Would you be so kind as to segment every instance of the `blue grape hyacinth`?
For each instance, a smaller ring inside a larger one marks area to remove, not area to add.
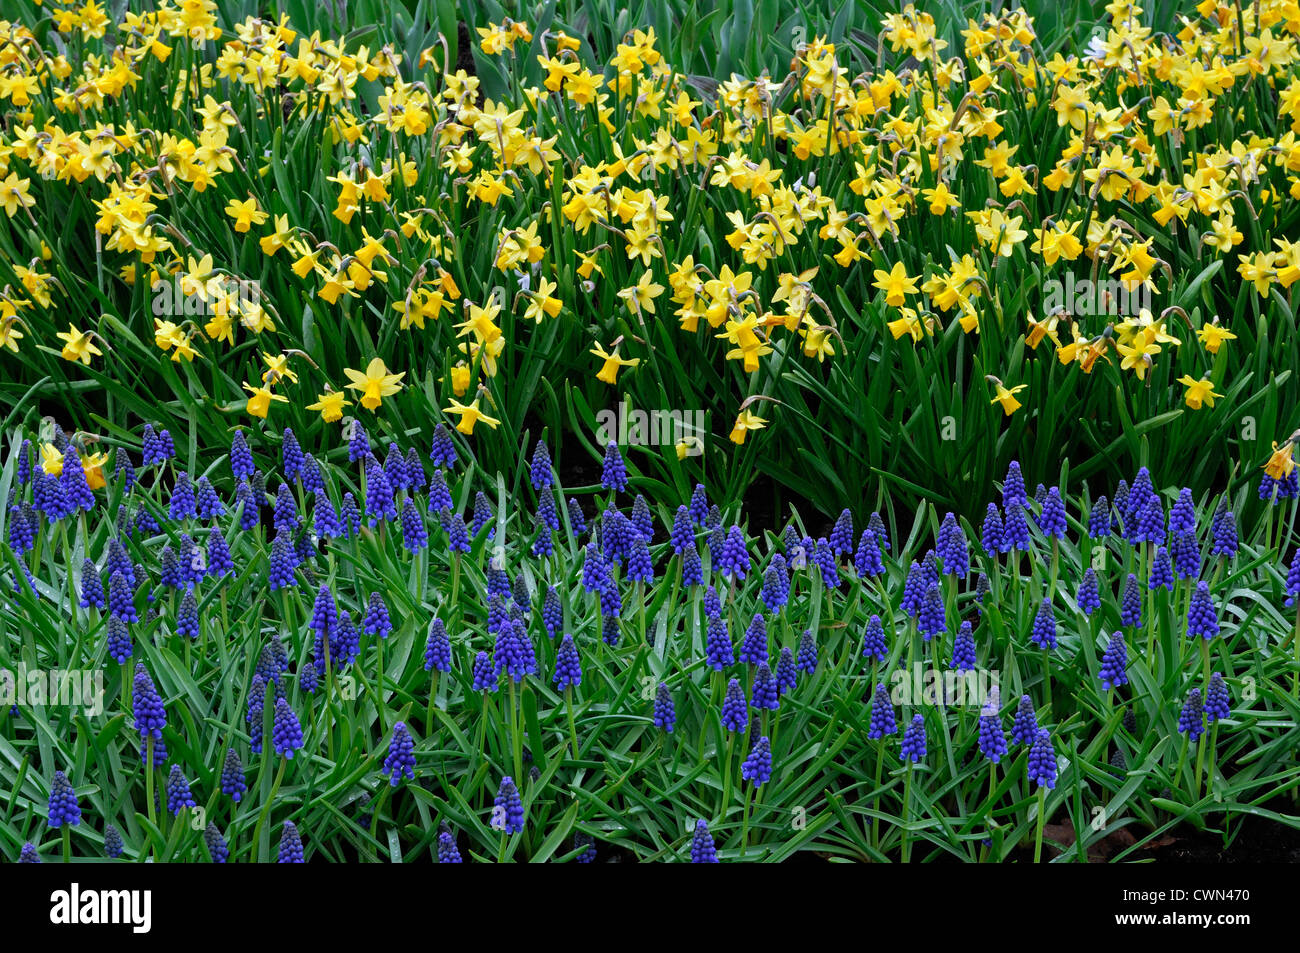
[[[1208,721],[1212,724],[1231,715],[1231,698],[1226,682],[1220,673],[1216,672],[1211,675],[1205,698],[1204,708]]]
[[[248,790],[242,763],[234,748],[227,750],[220,778],[220,784],[222,793],[228,796],[236,803],[240,802],[244,793]]]
[[[1204,722],[1201,690],[1197,688],[1192,688],[1187,695],[1178,720],[1178,732],[1187,734],[1189,743],[1194,744],[1204,732]]]
[[[751,782],[755,788],[759,788],[771,778],[772,770],[772,760],[770,742],[768,736],[760,736],[754,743],[748,756],[742,764],[740,774],[742,778]]]
[[[300,834],[296,825],[291,821],[286,820],[283,825],[282,834],[277,856],[277,862],[282,864],[291,863],[305,863],[304,850]]]
[[[79,825],[81,820],[81,811],[75,790],[63,771],[56,771],[51,785],[48,802],[48,823],[51,828],[58,828],[64,825],[75,826]]]
[[[197,804],[191,792],[189,783],[182,772],[180,766],[176,764],[172,764],[166,785],[167,810],[174,817],[187,808],[196,808]]]
[[[504,776],[495,797],[489,826],[506,834],[523,832],[525,815],[520,794],[511,776]]]
[[[667,685],[661,682],[657,687],[652,716],[653,724],[670,735],[673,731],[676,723],[676,712],[672,695]]]
[[[390,786],[397,787],[403,779],[413,780],[416,761],[414,753],[414,743],[404,722],[398,722],[394,724],[387,756],[384,761],[382,773],[390,777]]]
[[[1127,650],[1122,631],[1115,631],[1112,635],[1101,661],[1099,673],[1099,678],[1103,688],[1108,691],[1127,684],[1129,680],[1126,674],[1127,656]]]
[[[1187,622],[1187,634],[1189,638],[1201,637],[1207,641],[1215,637],[1220,631],[1217,615],[1209,590],[1208,583],[1202,580],[1198,582],[1189,602]]]
[[[874,692],[870,708],[868,738],[875,740],[894,735],[897,731],[897,724],[892,702],[884,683],[878,683]]]
[[[1029,695],[1023,695],[1020,700],[1014,718],[1011,732],[1012,738],[1016,743],[1024,745],[1032,744],[1037,735],[1038,725],[1034,708]]]
[[[1056,755],[1049,731],[1041,727],[1036,734],[1027,759],[1027,775],[1029,780],[1048,789],[1054,789],[1057,778],[1057,770]]]
[[[715,843],[705,820],[698,818],[692,837],[690,852],[691,863],[719,863]]]
[[[902,738],[900,750],[900,759],[905,762],[909,760],[913,763],[918,763],[925,759],[927,751],[927,743],[924,720],[923,716],[919,713],[914,715]]]

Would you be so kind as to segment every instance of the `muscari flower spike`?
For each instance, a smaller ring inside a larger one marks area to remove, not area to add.
[[[818,655],[817,646],[811,630],[805,630],[801,636],[796,663],[797,671],[811,673],[816,670],[818,663]]]
[[[964,578],[970,571],[970,555],[968,541],[964,530],[958,523],[954,514],[950,512],[945,515],[936,542],[936,554],[942,563],[944,573]]]
[[[502,780],[495,798],[490,822],[490,826],[506,834],[521,833],[524,827],[524,810],[519,792],[512,778],[506,775]]]
[[[209,822],[203,834],[204,843],[208,850],[214,864],[222,864],[227,862],[229,857],[229,848],[227,842],[214,822]]]
[[[458,849],[455,838],[449,831],[443,831],[439,833],[437,852],[437,859],[439,863],[464,863]]]
[[[949,667],[956,671],[970,671],[976,669],[976,651],[973,637],[972,624],[968,621],[963,621],[954,640],[954,645]]]
[[[1058,487],[1053,487],[1049,490],[1041,513],[1038,519],[1039,526],[1045,537],[1050,538],[1062,539],[1066,536],[1067,525],[1065,505],[1063,501]]]
[[[56,771],[51,786],[48,801],[48,826],[56,829],[66,824],[72,826],[80,825],[81,811],[75,790],[63,771]]]
[[[1099,676],[1103,689],[1110,691],[1128,683],[1129,679],[1126,674],[1127,656],[1127,650],[1122,631],[1116,631],[1112,635],[1101,661]]]
[[[1004,532],[1003,523],[996,504],[991,502],[987,504],[986,513],[981,530],[981,545],[986,555],[993,559],[998,554],[1006,551],[1004,544]]]
[[[305,863],[303,844],[297,826],[291,821],[286,820],[283,825],[282,836],[278,851],[277,862],[282,864],[291,863]]]
[[[479,651],[476,656],[472,668],[472,690],[479,692],[496,692],[499,681],[499,675],[495,674],[494,667],[488,653],[484,651]]]
[[[424,669],[428,671],[449,672],[452,664],[451,645],[444,625],[440,618],[435,617],[429,627],[426,643]]]
[[[878,683],[874,692],[870,706],[868,738],[875,740],[896,734],[898,729],[893,705],[884,683]]]
[[[733,646],[727,628],[726,622],[719,616],[708,616],[706,640],[706,664],[715,671],[721,671],[735,663],[735,658]]]
[[[1201,690],[1193,687],[1189,692],[1180,713],[1178,723],[1178,732],[1187,734],[1189,743],[1194,744],[1204,732],[1204,722]]]
[[[1296,598],[1300,593],[1300,549],[1293,556],[1291,564],[1287,572],[1285,581],[1286,607],[1291,607],[1296,603]]]
[[[1174,574],[1170,561],[1169,550],[1162,545],[1157,548],[1150,570],[1148,582],[1148,588],[1153,591],[1162,587],[1172,592],[1174,587]]]
[[[574,640],[571,634],[565,634],[557,651],[554,671],[552,679],[557,689],[562,691],[581,685],[582,675],[580,657]]]
[[[1025,514],[1025,508],[1021,503],[1012,502],[1005,506],[1005,518],[1003,527],[1002,546],[1002,552],[1019,551],[1027,550],[1030,545],[1030,536]]]
[[[266,682],[262,675],[254,674],[251,683],[247,703],[245,721],[249,725],[250,741],[250,748],[253,753],[261,753],[262,749],[266,687]]]
[[[400,522],[404,549],[408,552],[415,553],[427,546],[428,532],[418,508],[410,497],[403,499]]]
[[[1102,494],[1094,503],[1089,513],[1088,526],[1088,537],[1093,540],[1106,539],[1111,535],[1113,528],[1109,500]]]
[[[818,539],[813,550],[813,562],[817,567],[822,581],[827,591],[839,589],[842,581],[840,577],[837,561],[832,547],[824,537]]]
[[[1088,617],[1101,606],[1101,601],[1099,589],[1100,585],[1096,571],[1090,567],[1085,572],[1078,593],[1076,601],[1079,609]]]
[[[94,607],[103,610],[107,605],[101,576],[95,566],[94,562],[88,558],[83,560],[79,606],[83,608]]]
[[[721,708],[721,724],[726,730],[736,733],[744,733],[748,725],[748,712],[744,693],[738,680],[732,677],[729,681]]]
[[[374,591],[369,596],[366,610],[363,617],[362,626],[364,632],[386,638],[393,628],[389,612],[380,592]]]
[[[705,820],[698,818],[692,837],[690,852],[691,863],[719,863],[715,843]]]
[[[414,753],[414,743],[404,722],[398,722],[394,725],[387,756],[383,764],[383,774],[390,777],[390,786],[397,787],[403,779],[413,780],[416,761]]]
[[[1137,576],[1131,573],[1127,576],[1121,597],[1120,612],[1121,623],[1125,626],[1140,627],[1142,622],[1142,603]]]
[[[449,469],[453,469],[458,461],[455,445],[450,432],[444,424],[440,423],[435,427],[432,439],[432,445],[429,457],[435,467]]]
[[[1231,698],[1226,682],[1220,673],[1216,672],[1211,675],[1208,687],[1206,692],[1204,709],[1208,720],[1211,724],[1218,721],[1229,717],[1231,713]]]
[[[981,711],[979,723],[978,745],[982,755],[994,765],[1009,751],[999,712],[1000,704],[1000,694],[995,687],[990,693]]]
[[[384,471],[395,494],[407,488],[408,482],[405,467],[405,457],[396,443],[390,443],[387,455],[383,465]]]
[[[236,803],[240,802],[244,793],[248,790],[242,763],[236,751],[232,748],[227,750],[220,778],[220,784],[222,793],[228,796]]]
[[[1020,700],[1014,718],[1011,732],[1012,738],[1018,744],[1032,744],[1037,734],[1038,725],[1031,699],[1028,695],[1023,695]]]
[[[1169,518],[1169,530],[1171,537],[1184,533],[1195,535],[1197,524],[1195,505],[1190,488],[1182,488],[1178,498],[1170,509]]]
[[[777,710],[780,706],[780,691],[775,682],[772,671],[768,665],[760,665],[757,670],[751,690],[750,705],[757,710]]]
[[[1036,734],[1027,759],[1027,775],[1029,780],[1037,783],[1039,787],[1054,788],[1057,780],[1057,771],[1056,756],[1049,731],[1041,727]]]
[[[616,442],[612,441],[606,445],[601,478],[601,486],[605,489],[615,491],[622,491],[626,490],[628,483],[626,467]]]
[[[107,654],[120,664],[125,663],[133,654],[132,640],[126,623],[121,619],[115,616],[110,616],[106,627],[107,635]]]
[[[900,753],[901,760],[905,762],[910,759],[913,763],[918,763],[924,759],[927,752],[926,735],[923,715],[916,713],[905,732],[901,742]]]
[[[733,525],[728,531],[716,564],[714,568],[729,578],[737,580],[745,580],[751,565],[744,534],[738,525]]]
[[[767,625],[762,615],[757,613],[752,618],[751,622],[742,641],[738,660],[743,663],[759,666],[766,666],[769,658]]]
[[[1030,639],[1039,647],[1046,650],[1057,648],[1056,621],[1053,607],[1049,597],[1041,602],[1034,619]]]
[[[911,564],[904,583],[904,588],[900,604],[901,611],[915,619],[918,615],[925,595],[924,578],[920,564],[914,560]]]
[[[917,629],[922,635],[924,641],[928,642],[935,636],[947,631],[945,608],[938,584],[933,582],[926,589],[917,618]]]
[[[138,662],[133,678],[132,701],[134,720],[134,726],[143,738],[161,739],[163,729],[167,724],[165,709],[153,681],[144,665]]]
[[[303,748],[303,733],[298,718],[284,698],[277,698],[274,711],[272,731],[272,743],[276,754],[282,755],[287,759],[293,759],[295,752]]]
[[[120,831],[112,824],[106,824],[104,832],[104,843],[105,855],[111,859],[115,859],[120,858],[124,851],[125,846]]]
[[[673,732],[676,722],[676,714],[674,701],[667,684],[660,682],[657,687],[653,708],[652,719],[654,726],[669,734]]]
[[[760,736],[754,743],[748,756],[742,764],[740,773],[742,778],[751,782],[755,788],[759,788],[771,778],[772,770],[772,760],[770,742],[768,736]]]
[[[1017,503],[1023,506],[1027,506],[1028,502],[1024,481],[1018,461],[1011,461],[1003,483],[1002,496],[1002,501],[1004,509],[1012,503]]]
[[[184,808],[196,808],[197,804],[190,790],[190,786],[179,765],[172,764],[166,785],[167,810],[175,818]]]
[[[1198,582],[1190,598],[1187,620],[1187,634],[1190,639],[1199,636],[1208,641],[1220,633],[1220,629],[1213,601],[1210,595],[1208,583],[1203,580]]]
[[[839,557],[852,551],[853,529],[852,517],[849,509],[845,508],[841,511],[832,528],[829,537],[829,544],[834,556]]]
[[[775,672],[775,680],[778,693],[782,695],[797,686],[798,680],[798,669],[794,654],[788,646],[782,647]]]

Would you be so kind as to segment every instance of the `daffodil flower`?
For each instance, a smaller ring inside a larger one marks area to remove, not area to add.
[[[472,435],[476,424],[480,421],[494,429],[500,424],[500,420],[489,416],[481,411],[479,407],[479,400],[477,397],[471,404],[465,405],[455,400],[451,400],[451,405],[443,410],[447,413],[459,415],[460,419],[456,426],[458,431],[467,435]]]
[[[364,373],[350,368],[344,370],[350,381],[348,388],[361,393],[361,406],[373,411],[381,405],[382,398],[396,394],[402,389],[401,382],[406,373],[390,374],[382,358],[376,357],[368,364]]]

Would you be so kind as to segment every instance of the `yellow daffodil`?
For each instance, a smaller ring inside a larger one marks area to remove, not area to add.
[[[317,402],[307,405],[306,409],[319,412],[323,421],[327,423],[332,423],[341,420],[343,416],[343,409],[351,403],[341,391],[326,391],[317,395]]]
[[[1263,468],[1269,477],[1277,481],[1284,480],[1290,476],[1296,466],[1293,456],[1293,445],[1292,441],[1287,441],[1280,449],[1276,442],[1272,442],[1272,454]]]
[[[611,385],[615,384],[619,370],[623,367],[633,367],[639,364],[639,358],[626,359],[619,356],[618,346],[613,347],[612,352],[606,352],[598,342],[589,352],[602,359],[603,363],[601,369],[596,375],[598,380]]]
[[[231,200],[226,207],[226,214],[234,220],[234,231],[241,233],[248,232],[252,225],[260,225],[264,223],[268,216],[266,212],[260,210],[255,198],[251,197],[245,200]]]
[[[1197,380],[1188,375],[1184,375],[1177,380],[1187,389],[1184,398],[1187,406],[1194,410],[1199,410],[1203,405],[1213,408],[1215,399],[1224,396],[1212,390],[1213,382],[1206,379]]]
[[[70,324],[67,332],[60,332],[56,334],[57,338],[65,342],[61,352],[62,359],[72,362],[79,362],[88,366],[93,357],[103,354],[94,344],[92,338],[93,332],[82,332],[75,326]]]
[[[360,401],[362,406],[372,411],[378,409],[382,402],[382,398],[394,395],[402,389],[401,382],[406,373],[391,374],[382,359],[376,356],[367,366],[364,372],[345,367],[344,372],[351,382],[345,386],[362,394]]]
[[[744,444],[748,432],[764,428],[768,421],[747,409],[743,409],[737,417],[729,436],[730,441],[738,445]]]
[[[247,401],[246,410],[250,415],[264,419],[267,417],[272,401],[287,402],[288,398],[282,395],[274,394],[267,385],[256,387],[244,382],[243,387],[250,395]]]
[[[494,429],[500,424],[500,420],[489,416],[481,411],[479,407],[479,400],[477,397],[471,404],[465,405],[453,399],[450,406],[442,409],[446,413],[459,415],[460,419],[456,426],[458,431],[467,435],[472,435],[476,424],[480,421]]]
[[[1000,404],[1005,416],[1009,417],[1023,405],[1014,395],[1027,388],[1028,384],[1022,384],[1009,388],[1000,381],[995,381],[996,394],[989,404]]]

